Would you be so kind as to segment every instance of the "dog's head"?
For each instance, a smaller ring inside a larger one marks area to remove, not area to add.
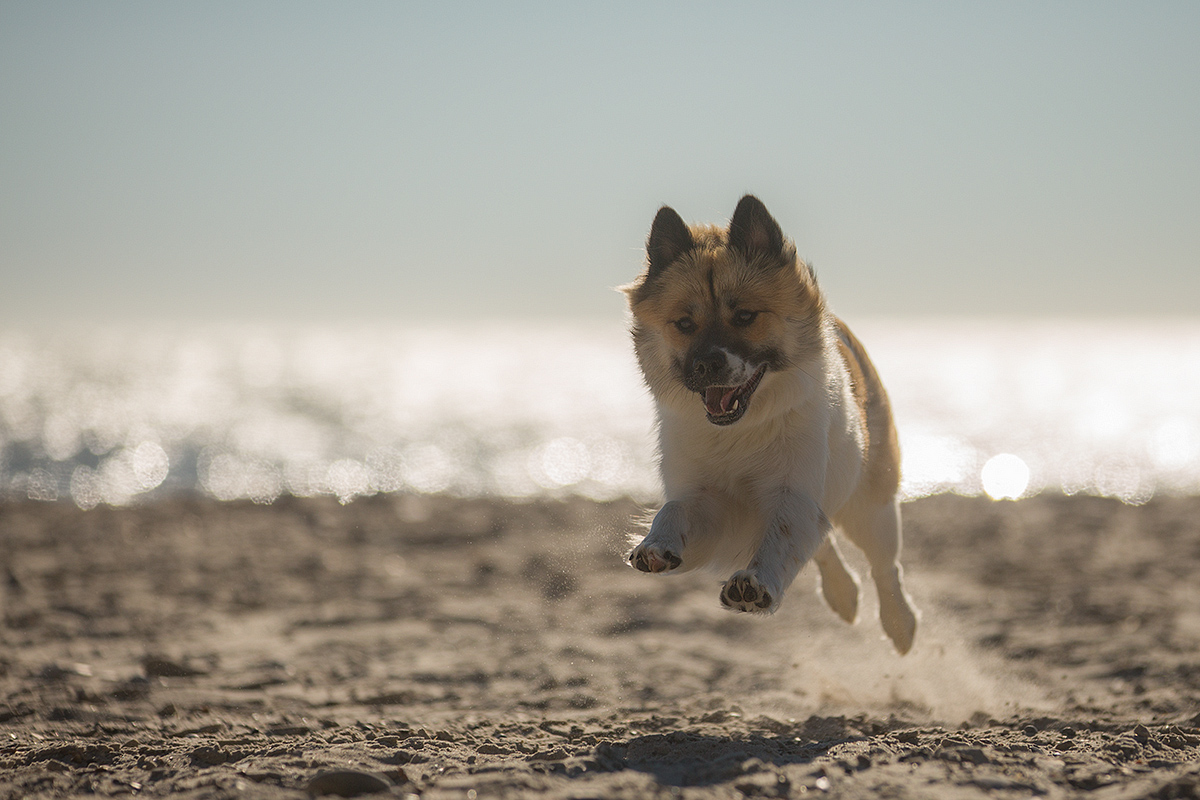
[[[632,309],[634,346],[646,381],[660,403],[683,409],[703,407],[709,423],[729,426],[744,417],[758,388],[773,375],[803,364],[820,349],[824,306],[813,275],[763,204],[749,194],[739,201],[728,228],[686,225],[674,210],[664,205],[654,219],[647,243],[647,268],[639,278],[624,289]]]

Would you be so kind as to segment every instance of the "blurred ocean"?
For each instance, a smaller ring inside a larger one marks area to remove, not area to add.
[[[282,495],[333,495],[344,501],[379,492],[408,491],[516,497],[575,494],[600,499],[626,494],[652,501],[659,491],[653,456],[652,404],[637,372],[627,335],[619,323],[471,323],[416,327],[248,327],[110,328],[77,333],[0,332],[0,497],[121,506],[184,491],[267,503]],[[939,492],[1024,496],[1046,490],[1107,495],[1137,504],[1158,493],[1200,494],[1200,322],[851,321],[882,373],[896,410],[904,455],[904,491],[909,498]]]

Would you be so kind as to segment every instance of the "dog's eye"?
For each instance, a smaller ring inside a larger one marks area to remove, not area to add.
[[[748,326],[754,322],[759,312],[746,310],[743,309],[736,312],[733,317],[732,322],[735,326],[743,327]]]
[[[693,333],[697,328],[696,323],[689,317],[683,317],[673,323],[678,330],[682,333],[687,334]]]

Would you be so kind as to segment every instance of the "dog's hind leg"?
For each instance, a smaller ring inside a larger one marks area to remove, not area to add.
[[[835,537],[831,531],[813,557],[819,568],[821,589],[826,602],[842,619],[851,624],[856,621],[860,588],[858,580],[852,571],[848,569],[840,553]]]
[[[895,497],[883,504],[865,504],[844,509],[836,521],[848,538],[865,553],[879,597],[880,619],[883,628],[899,653],[904,654],[911,648],[917,623],[917,615],[902,582],[903,572],[899,559],[902,538],[899,504]]]

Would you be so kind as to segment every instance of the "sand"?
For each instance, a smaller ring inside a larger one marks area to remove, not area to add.
[[[807,570],[769,619],[732,614],[719,607],[714,575],[653,576],[636,572],[622,561],[635,504],[542,500],[528,503],[382,495],[342,506],[332,499],[284,499],[270,506],[187,499],[118,510],[31,502],[0,505],[0,798],[84,796],[295,797],[326,792],[443,798],[1037,797],[1200,798],[1200,499],[1160,497],[1139,508],[1097,498],[1046,496],[1014,503],[945,496],[906,505],[908,584],[924,615],[913,652],[901,659],[880,634],[870,588],[859,623],[848,627],[823,605]]]

